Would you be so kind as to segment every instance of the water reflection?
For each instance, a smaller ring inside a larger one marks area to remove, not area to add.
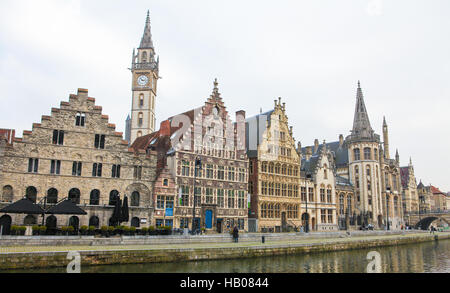
[[[251,259],[220,260],[174,263],[148,264],[120,265],[82,267],[80,271],[94,273],[100,272],[105,273],[138,273],[142,272],[153,273],[183,273],[187,272],[196,273],[208,272],[215,273],[365,273],[369,261],[366,258],[369,251],[378,251],[381,256],[382,272],[394,273],[421,272],[450,272],[450,239],[441,241],[370,249],[300,255],[255,258]],[[26,272],[65,272],[65,267],[56,269],[36,270]],[[13,271],[17,273],[26,271]]]

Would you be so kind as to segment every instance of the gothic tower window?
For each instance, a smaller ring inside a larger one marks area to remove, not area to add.
[[[105,135],[96,134],[95,136],[94,147],[98,149],[104,149],[105,147]]]
[[[144,105],[144,94],[140,94],[139,97],[139,107],[143,107]]]
[[[364,149],[364,159],[366,160],[370,160],[371,158],[371,149],[367,147],[365,148]]]
[[[31,173],[37,173],[38,171],[39,159],[35,158],[29,158],[28,167],[28,172]]]
[[[148,52],[144,51],[142,53],[142,62],[140,63],[146,63],[147,61],[147,53]]]
[[[141,112],[139,112],[138,117],[138,126],[142,126],[143,124],[143,113]]]
[[[56,145],[63,145],[64,139],[64,131],[62,130],[54,130],[53,133],[52,143]]]
[[[356,161],[360,160],[360,150],[359,148],[355,148],[354,151],[354,160]]]

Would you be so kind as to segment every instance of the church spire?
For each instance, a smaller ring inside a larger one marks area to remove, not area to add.
[[[147,15],[146,22],[144,30],[144,34],[143,34],[139,48],[140,49],[154,49],[153,46],[151,35],[151,31],[150,20],[149,11],[147,11]]]
[[[352,133],[355,138],[373,138],[374,131],[371,127],[367,111],[365,105],[362,90],[360,85],[360,81],[358,81],[358,86],[357,90],[356,103]]]

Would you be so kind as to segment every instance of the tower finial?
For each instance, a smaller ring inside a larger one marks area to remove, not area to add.
[[[151,35],[151,29],[150,20],[149,9],[147,12],[146,22],[145,25],[144,32],[139,48],[140,49],[146,49],[150,48],[153,49],[153,45]]]
[[[360,80],[358,80],[358,88],[360,88]]]

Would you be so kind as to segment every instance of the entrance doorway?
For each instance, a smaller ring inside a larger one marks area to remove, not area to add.
[[[287,230],[287,221],[286,212],[282,212],[281,215],[281,224],[282,232],[288,231]]]
[[[205,213],[205,223],[206,229],[212,229],[212,217],[213,213],[212,210],[206,210]]]
[[[222,233],[223,225],[223,219],[217,219],[217,231],[218,233]]]

